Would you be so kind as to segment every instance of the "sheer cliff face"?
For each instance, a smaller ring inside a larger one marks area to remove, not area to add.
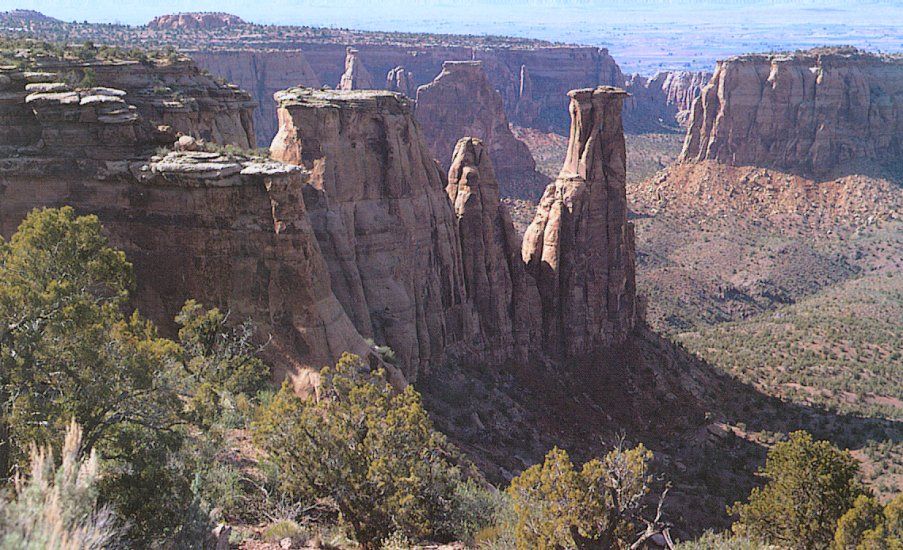
[[[443,62],[458,60],[482,60],[492,87],[501,94],[506,111],[512,123],[548,131],[567,131],[567,92],[572,89],[603,84],[622,86],[624,79],[619,68],[607,50],[589,47],[553,46],[529,49],[503,48],[491,50],[439,45],[414,47],[389,44],[354,44],[371,75],[386,75],[397,67],[404,66],[410,93],[387,84],[387,88],[413,96],[417,87],[428,83],[441,72]],[[260,106],[255,119],[259,142],[268,143],[276,133],[276,104],[271,100],[275,91],[298,85],[318,87],[322,84],[333,85],[341,81],[347,54],[346,45],[308,42],[281,44],[279,50],[249,49],[234,50],[205,48],[201,45],[190,53],[200,66],[250,91]],[[523,68],[526,72],[529,85],[521,86]]]
[[[652,129],[663,126],[672,126],[676,123],[683,126],[688,125],[693,103],[699,97],[704,86],[711,80],[712,72],[672,71],[658,72],[652,79],[635,74],[625,83],[625,89],[632,96],[625,101],[625,124],[635,130]]]
[[[460,140],[455,147],[446,190],[454,208],[457,233],[461,245],[464,275],[468,295],[471,299],[478,314],[486,347],[487,359],[496,363],[511,359],[526,363],[530,351],[537,341],[539,325],[539,299],[534,282],[527,274],[520,255],[521,240],[514,227],[506,207],[501,203],[499,191],[488,149],[481,140],[467,137]]]
[[[114,245],[123,249],[135,267],[138,289],[133,296],[135,307],[166,329],[173,329],[172,319],[188,297],[228,309],[239,318],[250,318],[259,326],[261,338],[273,337],[265,352],[275,368],[291,376],[300,390],[311,388],[320,367],[334,362],[345,350],[366,355],[369,349],[331,290],[329,276],[306,212],[302,191],[309,174],[299,167],[207,152],[170,153],[164,157],[145,157],[148,151],[175,138],[172,132],[158,130],[159,119],[146,119],[122,89],[96,88],[54,92],[53,73],[20,73],[5,71],[0,79],[5,100],[0,106],[0,118],[16,123],[0,127],[0,233],[8,237],[32,208],[71,205],[80,213],[98,215]],[[132,80],[118,72],[120,85]],[[146,75],[139,71],[133,80],[142,82]],[[212,112],[226,105],[208,106]]]
[[[525,233],[522,252],[528,271],[536,280],[542,302],[542,328],[544,349],[553,357],[579,358],[598,350],[625,342],[634,328],[636,311],[633,226],[627,222],[625,146],[621,116],[624,91],[616,88],[602,87],[572,91],[570,109],[572,123],[566,160],[558,177],[545,191],[533,221]]]
[[[747,55],[719,62],[713,77],[694,104],[690,128],[681,157],[684,162],[710,160],[735,165],[767,166],[812,175],[826,174],[848,162],[862,159],[876,161],[900,157],[903,153],[903,59],[897,56],[878,56],[847,49],[826,49],[785,55]]]
[[[333,290],[361,335],[393,348],[409,379],[414,380],[428,365],[479,341],[478,322],[466,293],[459,241],[452,209],[444,190],[445,179],[421,137],[407,99],[387,91],[318,91],[294,88],[278,94],[280,129],[270,148],[273,158],[289,163],[302,165],[312,173],[309,185],[305,187],[305,202],[330,274]]]
[[[295,86],[303,86],[319,88],[323,82],[314,71],[302,51],[259,51],[242,49],[207,52],[192,52],[192,57],[201,66],[212,73],[219,76],[252,94],[258,105],[254,112],[253,120],[258,144],[264,145],[269,144],[278,129],[276,110],[277,105],[273,98],[275,92]]]
[[[444,62],[442,72],[429,84],[417,89],[416,116],[426,141],[435,158],[447,169],[458,140],[464,137],[472,137],[480,139],[487,149],[499,180],[514,181],[531,176],[535,169],[535,162],[526,144],[515,138],[510,129],[500,94],[492,86],[480,61]]]

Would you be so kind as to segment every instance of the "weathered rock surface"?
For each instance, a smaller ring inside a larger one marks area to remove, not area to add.
[[[356,90],[375,89],[374,81],[361,60],[358,50],[348,47],[346,51],[345,68],[338,85],[338,89],[347,91]]]
[[[97,150],[87,155],[93,158],[104,155],[103,148],[112,148],[105,156],[119,159],[124,153],[120,149],[148,139],[137,135],[127,126],[138,124],[139,119],[170,127],[171,131],[195,136],[208,141],[248,148],[256,146],[252,115],[255,104],[248,94],[232,85],[220,84],[202,73],[192,61],[183,58],[172,62],[129,62],[99,63],[49,62],[41,64],[41,72],[16,69],[0,67],[0,119],[11,127],[0,136],[0,145],[35,145],[38,137],[44,140],[40,145],[52,148],[58,145],[71,154],[80,154],[70,145],[97,146]],[[74,75],[92,74],[94,87],[76,89],[67,83]],[[161,136],[162,141],[172,141],[171,136]]]
[[[305,187],[305,202],[331,277],[333,290],[361,334],[393,349],[408,379],[412,381],[431,364],[457,351],[479,344],[479,325],[467,295],[454,213],[444,190],[446,180],[421,137],[408,100],[389,91],[320,91],[300,88],[278,93],[280,129],[270,148],[274,159],[302,165],[312,173],[309,185]]]
[[[253,114],[253,124],[256,131],[257,144],[269,144],[278,129],[278,122],[276,114],[277,105],[273,97],[276,92],[295,86],[319,88],[323,82],[314,71],[302,51],[278,51],[241,49],[217,51],[215,55],[206,55],[202,53],[193,53],[192,57],[197,59],[199,64],[207,70],[244,90],[252,94],[258,105]]]
[[[823,175],[859,159],[882,162],[903,157],[903,57],[869,54],[850,48],[833,48],[787,54],[739,56],[719,62],[712,79],[694,104],[691,123],[681,156],[682,162],[712,160],[737,166],[748,165],[778,168],[804,174]]]
[[[659,129],[663,127],[668,128],[677,125],[688,126],[693,103],[700,95],[703,88],[711,78],[711,72],[674,71],[658,72],[653,78],[647,78],[640,75],[633,75],[625,82],[624,89],[632,95],[625,102],[625,124],[635,131]]]
[[[449,174],[447,193],[452,202],[457,220],[457,234],[460,241],[467,294],[473,302],[479,317],[486,346],[486,354],[491,362],[498,363],[512,358],[521,363],[526,362],[531,348],[535,349],[538,338],[540,302],[534,281],[526,273],[525,266],[520,256],[521,240],[514,227],[506,207],[502,204],[488,149],[482,141],[468,137],[460,140],[456,145]]]
[[[627,222],[626,185],[626,157],[621,112],[625,91],[610,87],[572,91],[570,109],[572,124],[566,160],[556,181],[549,185],[524,236],[522,255],[529,272],[536,280],[542,302],[542,330],[544,347],[552,357],[580,358],[601,349],[625,342],[633,330],[636,320],[635,268],[633,225]]]
[[[202,151],[182,151],[148,159],[147,155],[163,143],[172,144],[176,137],[172,128],[160,128],[161,121],[179,122],[168,109],[140,92],[146,73],[125,73],[134,65],[124,64],[110,70],[94,64],[98,81],[115,83],[136,93],[105,87],[66,90],[55,87],[25,87],[59,78],[55,71],[28,72],[3,68],[3,101],[0,112],[6,123],[0,130],[0,233],[8,237],[32,208],[71,205],[81,213],[98,214],[113,243],[124,250],[135,267],[138,285],[133,304],[164,328],[172,329],[172,319],[188,297],[229,309],[240,318],[251,318],[260,328],[262,337],[273,336],[265,351],[276,368],[292,376],[299,389],[309,389],[316,380],[316,372],[347,351],[368,355],[369,348],[332,292],[328,272],[306,211],[302,192],[309,174],[300,167],[269,161]],[[184,150],[199,147],[195,139],[183,135],[178,141]],[[228,111],[228,105],[207,105],[208,112]],[[185,78],[181,82],[189,91],[195,82]],[[158,81],[176,77],[164,72]]]
[[[220,12],[190,12],[186,13],[167,14],[156,17],[147,24],[147,28],[159,30],[207,30],[220,29],[226,27],[239,26],[247,24],[242,19],[237,16],[231,14]]]
[[[390,70],[387,75],[386,84],[386,89],[395,92],[400,93],[412,99],[416,98],[417,87],[412,73],[402,66],[398,66]]]
[[[512,134],[504,109],[502,97],[492,86],[480,61],[450,61],[443,64],[443,69],[433,82],[418,88],[415,114],[434,157],[447,169],[458,140],[464,137],[476,137],[484,143],[499,179],[506,182],[532,178],[536,164],[527,146]]]
[[[428,83],[441,72],[443,63],[450,60],[482,60],[492,87],[501,94],[509,120],[515,124],[550,131],[567,132],[567,91],[602,84],[623,85],[624,79],[617,65],[606,49],[572,46],[503,47],[475,47],[439,44],[375,42],[362,39],[352,43],[371,74],[385,75],[401,65],[413,78],[409,97],[413,97],[417,87]],[[345,65],[347,43],[327,43],[301,40],[275,44],[270,42],[253,47],[194,44],[190,46],[190,54],[200,66],[239,85],[252,93],[260,106],[257,119],[258,141],[267,144],[275,134],[276,107],[272,100],[273,91],[299,85],[318,87],[322,83],[336,84],[341,81]],[[525,69],[529,83],[521,87],[521,76]]]

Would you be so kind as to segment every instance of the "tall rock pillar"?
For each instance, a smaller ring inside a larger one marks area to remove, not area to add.
[[[549,355],[577,359],[600,349],[623,343],[634,328],[636,316],[635,263],[633,225],[627,222],[625,144],[621,113],[626,92],[618,88],[605,86],[600,88],[574,90],[569,93],[571,122],[570,138],[566,159],[558,178],[546,188],[533,221],[525,233],[522,251],[523,260],[537,283],[542,303],[543,346]]]

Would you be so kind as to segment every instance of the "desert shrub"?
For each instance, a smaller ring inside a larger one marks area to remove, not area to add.
[[[247,321],[237,326],[229,326],[228,315],[216,308],[206,309],[193,300],[188,300],[174,320],[180,326],[179,341],[183,354],[181,363],[184,370],[182,379],[187,397],[187,410],[195,423],[207,427],[215,422],[223,420],[223,412],[236,410],[236,400],[256,395],[268,385],[270,370],[256,355],[258,350],[253,341],[255,331],[253,324]]]
[[[228,403],[230,412],[240,410],[244,391],[256,392],[269,371],[252,356],[250,326],[228,328],[223,314],[189,303],[178,318],[183,327],[181,343],[158,337],[155,326],[136,315],[123,314],[133,282],[132,268],[122,252],[110,247],[96,216],[78,217],[68,208],[36,210],[27,216],[8,243],[0,239],[0,473],[4,478],[16,467],[25,467],[29,445],[56,446],[72,418],[83,428],[80,453],[98,452],[102,474],[98,484],[101,501],[114,507],[127,524],[130,545],[150,545],[159,540],[182,541],[205,532],[205,501],[221,498],[236,486],[227,473],[214,468],[218,440],[210,419],[223,419],[223,403]],[[244,410],[252,409],[245,395]],[[207,483],[194,483],[199,474]]]
[[[833,547],[837,550],[898,550],[903,549],[903,494],[899,494],[884,507],[875,499],[866,495],[860,495],[856,500],[853,507],[844,514],[838,521]]]
[[[760,473],[767,481],[763,487],[753,489],[747,503],[736,503],[729,511],[740,518],[733,528],[736,533],[779,546],[797,549],[828,548],[833,541],[838,519],[852,507],[857,497],[865,493],[858,479],[859,465],[848,451],[842,451],[825,441],[815,441],[809,433],[799,431],[791,434],[789,440],[777,444],[769,451],[766,462]]]
[[[659,523],[660,507],[654,520],[644,521],[644,501],[650,490],[651,477],[648,472],[648,463],[653,455],[641,445],[629,450],[619,445],[601,460],[595,459],[585,463],[581,469],[576,469],[565,451],[555,448],[547,454],[543,463],[532,466],[512,481],[508,490],[517,519],[514,529],[517,548],[571,548],[600,547],[613,549],[630,547],[660,531],[662,527]],[[639,523],[645,523],[648,529],[637,535]]]
[[[728,533],[719,533],[707,532],[698,539],[693,541],[683,542],[676,545],[676,550],[777,550],[776,547],[770,546],[764,544],[753,540]]]
[[[382,371],[371,371],[358,357],[345,354],[334,368],[324,369],[318,398],[304,400],[296,397],[288,383],[260,412],[252,425],[255,438],[278,467],[283,491],[301,500],[331,499],[359,542],[366,548],[372,548],[394,532],[416,539],[431,537],[448,538],[453,534],[444,530],[455,513],[454,493],[462,478],[458,468],[453,465],[454,453],[444,437],[436,431],[422,406],[419,394],[410,386],[402,391],[395,391],[386,381]]]
[[[267,526],[263,533],[263,540],[271,542],[278,542],[286,538],[296,541],[302,538],[306,535],[306,531],[295,521],[288,519],[281,519]]]
[[[47,548],[62,550],[103,549],[116,542],[119,534],[113,512],[98,504],[98,460],[95,451],[81,458],[79,452],[82,446],[82,430],[73,422],[67,430],[61,452],[61,465],[56,467],[52,448],[32,446],[30,453],[30,474],[26,477],[18,475],[14,478],[12,496],[0,500],[0,548],[7,550],[41,550]]]

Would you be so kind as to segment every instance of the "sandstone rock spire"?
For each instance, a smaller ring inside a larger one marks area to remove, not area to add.
[[[494,364],[509,359],[525,362],[532,344],[537,340],[539,324],[539,297],[532,279],[527,275],[520,254],[521,240],[514,227],[506,207],[501,203],[498,185],[487,148],[481,140],[467,137],[458,141],[452,159],[447,190],[455,211],[458,235],[461,245],[464,274],[468,296],[473,302],[479,317],[486,348],[485,357]]]
[[[400,93],[412,99],[416,97],[417,86],[415,82],[413,73],[409,71],[403,66],[397,66],[387,73],[386,89],[391,91]]]
[[[393,349],[406,375],[412,381],[433,362],[441,361],[462,348],[479,345],[480,335],[476,317],[467,297],[454,213],[444,190],[446,178],[432,159],[412,115],[410,101],[397,94],[380,90],[354,91],[320,91],[293,88],[275,95],[279,108],[280,130],[271,147],[273,158],[306,166],[311,172],[310,185],[305,187],[305,203],[329,270],[334,292],[361,334]]]
[[[543,345],[549,355],[577,359],[606,347],[623,343],[634,329],[636,310],[633,226],[627,222],[625,145],[621,115],[623,98],[628,94],[620,89],[606,86],[593,89],[581,89],[570,92],[571,131],[566,159],[558,177],[545,191],[533,221],[525,233],[522,256],[529,272],[536,279],[542,303]]]
[[[348,47],[346,51],[345,66],[345,70],[341,77],[338,89],[347,91],[351,90],[374,89],[374,83],[372,78],[360,58],[358,50]]]

